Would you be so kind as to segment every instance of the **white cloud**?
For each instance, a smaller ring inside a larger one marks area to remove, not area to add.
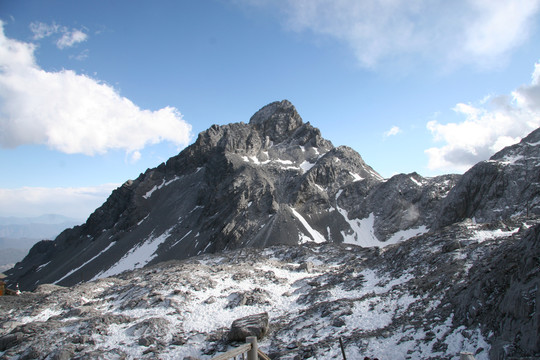
[[[72,32],[68,31],[64,33],[63,34],[61,38],[56,42],[58,48],[62,49],[67,47],[71,47],[77,43],[84,42],[87,38],[87,34],[79,30],[73,30]]]
[[[384,135],[385,137],[394,136],[400,133],[401,131],[401,129],[397,126],[392,126],[389,130],[384,133]]]
[[[504,53],[519,45],[527,38],[529,30],[535,15],[539,9],[539,2],[536,0],[516,0],[512,1],[506,0],[475,0],[470,2],[473,13],[477,14],[477,18],[465,28],[465,40],[462,51],[466,54],[471,55],[479,60],[487,60],[493,56],[496,56]]]
[[[112,149],[123,149],[129,153],[134,153],[149,144],[154,144],[164,141],[170,141],[180,147],[187,145],[190,139],[191,126],[182,119],[182,115],[174,107],[167,107],[154,111],[141,109],[128,99],[122,96],[112,87],[87,76],[78,74],[70,70],[64,70],[57,72],[46,72],[37,65],[34,56],[34,45],[7,38],[3,31],[3,25],[0,21],[0,147],[11,148],[26,144],[44,144],[53,149],[69,154],[80,153],[88,155],[103,154]]]
[[[131,163],[134,163],[138,161],[142,156],[142,154],[138,151],[134,151],[131,155],[131,160],[130,158]]]
[[[34,22],[30,24],[30,30],[34,33],[33,39],[38,40],[57,34],[61,34],[61,36],[56,42],[57,47],[60,49],[71,47],[78,43],[86,41],[88,37],[88,35],[82,31],[77,29],[68,30],[68,28],[64,26],[61,26],[53,22],[51,25],[45,23],[39,22]]]
[[[540,7],[540,0],[458,0],[454,1],[440,0],[425,1],[419,0],[285,0],[277,2],[265,0],[236,0],[248,6],[279,6],[287,27],[299,32],[308,31],[318,35],[330,36],[344,42],[353,50],[361,64],[366,67],[373,67],[383,61],[393,61],[397,57],[412,54],[418,54],[431,59],[442,59],[449,64],[468,63],[487,65],[496,63],[494,57],[503,56],[527,39],[531,27]]]
[[[80,61],[82,61],[88,58],[89,54],[89,50],[87,49],[85,49],[82,51],[77,55],[70,55],[69,57],[70,59],[74,59]]]
[[[540,67],[540,63],[536,63],[531,84],[521,86],[509,96],[497,96],[481,101],[479,105],[465,104],[461,103],[456,105],[454,111],[465,119],[461,122],[442,124],[437,121],[428,121],[427,128],[431,131],[434,140],[444,142],[444,146],[431,148],[425,151],[429,158],[428,167],[433,170],[465,171],[477,162],[487,159],[497,151],[506,146],[516,143],[523,137],[540,126]]]
[[[60,214],[69,217],[84,220],[97,208],[102,205],[114,189],[121,184],[104,184],[96,187],[66,188],[25,187],[13,189],[0,189],[0,216],[21,216],[28,217],[51,213]]]
[[[33,39],[35,40],[39,40],[50,36],[59,32],[61,28],[60,26],[54,23],[50,25],[45,23],[39,22],[34,22],[30,24],[30,29],[33,33],[34,34]]]

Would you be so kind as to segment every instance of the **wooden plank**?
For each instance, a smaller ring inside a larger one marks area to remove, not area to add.
[[[271,360],[268,356],[259,349],[258,352],[258,356],[263,360]]]
[[[228,360],[251,350],[251,344],[248,343],[240,346],[227,352],[216,357],[212,358],[212,360]]]

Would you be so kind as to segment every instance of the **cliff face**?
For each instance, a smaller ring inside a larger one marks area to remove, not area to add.
[[[503,149],[494,155],[487,161],[480,162],[463,175],[461,179],[453,189],[443,203],[439,215],[438,223],[441,227],[468,218],[474,218],[482,223],[507,218],[518,214],[529,215],[540,215],[540,129],[537,129],[516,144]]]

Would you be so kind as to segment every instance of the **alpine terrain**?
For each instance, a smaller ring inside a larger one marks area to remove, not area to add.
[[[198,135],[196,142],[168,161],[121,185],[82,225],[63,231],[54,241],[46,240],[37,243],[23,260],[6,272],[9,287],[18,283],[23,293],[18,297],[0,297],[0,359],[78,359],[112,358],[209,359],[239,344],[230,323],[245,316],[259,314],[268,325],[260,332],[262,350],[274,359],[329,359],[341,357],[340,340],[349,359],[369,356],[384,359],[458,359],[460,352],[472,352],[476,359],[540,358],[540,303],[540,129],[462,174],[425,178],[416,173],[396,175],[386,180],[364,162],[360,155],[346,146],[335,147],[322,137],[319,130],[302,120],[293,105],[286,100],[265,106],[246,122],[212,127]]]

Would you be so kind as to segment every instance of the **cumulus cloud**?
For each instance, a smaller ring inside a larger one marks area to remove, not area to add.
[[[112,191],[121,184],[105,184],[92,187],[70,188],[59,187],[55,188],[35,187],[25,187],[13,189],[0,189],[0,216],[38,216],[44,214],[53,213],[84,220],[97,208],[103,204]]]
[[[340,40],[353,50],[362,66],[372,67],[385,60],[392,60],[400,56],[411,54],[419,54],[432,59],[443,59],[449,63],[472,63],[484,65],[495,63],[493,57],[504,55],[527,39],[530,28],[540,7],[540,0],[458,0],[454,1],[440,0],[425,1],[419,0],[393,0],[389,1],[371,0],[283,0],[278,2],[265,0],[236,0],[250,6],[278,6],[288,28],[301,32],[306,31]]]
[[[428,122],[427,127],[430,131],[435,141],[444,142],[443,146],[430,148],[425,151],[429,158],[428,167],[433,170],[449,170],[463,172],[476,163],[487,159],[496,152],[504,147],[518,142],[523,137],[540,126],[540,63],[536,63],[530,85],[522,85],[508,96],[499,96],[487,98],[476,105],[460,103],[455,106],[454,110],[464,121],[442,124],[435,120]]]
[[[78,43],[83,42],[87,40],[88,36],[87,34],[80,30],[76,29],[69,30],[67,27],[58,25],[57,23],[48,24],[40,22],[34,22],[30,24],[30,30],[34,33],[33,40],[39,40],[53,35],[60,34],[60,38],[56,42],[56,44],[59,49],[63,49],[69,47],[71,47]]]
[[[397,126],[392,126],[389,130],[384,133],[384,136],[387,137],[394,136],[400,133],[401,131],[401,129]]]
[[[44,144],[53,149],[69,154],[80,153],[88,155],[103,154],[112,149],[122,149],[129,153],[133,153],[132,159],[138,159],[140,155],[139,151],[149,144],[154,144],[164,141],[169,141],[180,147],[187,145],[190,139],[191,126],[182,119],[182,116],[175,107],[167,107],[154,111],[141,109],[110,86],[87,76],[78,74],[70,70],[64,70],[57,72],[46,72],[37,65],[34,56],[35,45],[7,38],[3,31],[3,25],[0,21],[0,147],[11,148],[26,144]]]

